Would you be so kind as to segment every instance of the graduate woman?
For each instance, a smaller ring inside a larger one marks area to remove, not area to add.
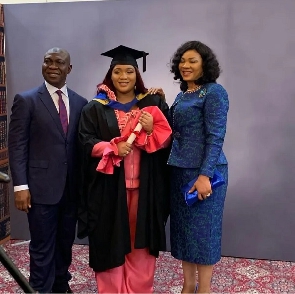
[[[103,82],[97,86],[97,95],[82,111],[79,129],[79,138],[83,151],[83,187],[79,217],[79,238],[88,236],[89,240],[90,267],[94,269],[99,293],[152,293],[156,258],[161,250],[165,250],[165,226],[169,211],[169,181],[165,180],[167,173],[168,146],[170,142],[171,129],[165,117],[168,111],[168,107],[164,100],[158,95],[150,94],[145,87],[139,72],[136,59],[143,57],[145,71],[145,60],[147,53],[129,48],[122,45],[101,55],[112,57],[112,62]],[[134,143],[126,142],[131,133],[135,138]],[[133,131],[139,121],[142,127],[141,131]]]

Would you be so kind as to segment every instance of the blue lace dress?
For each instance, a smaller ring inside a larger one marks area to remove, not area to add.
[[[179,93],[170,110],[170,116],[173,129],[173,140],[171,152],[168,162],[171,167],[171,206],[170,223],[171,253],[175,258],[197,264],[212,265],[219,261],[221,256],[222,219],[228,179],[228,172],[227,161],[222,149],[226,129],[227,115],[229,105],[227,92],[221,85],[214,83],[204,84],[198,91],[190,93]],[[215,169],[219,170],[227,184],[213,190],[213,194],[204,201],[198,201],[191,206],[187,205],[181,192],[181,187],[200,174],[212,177]]]

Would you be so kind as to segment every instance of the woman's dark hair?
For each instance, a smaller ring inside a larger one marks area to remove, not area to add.
[[[174,74],[174,80],[180,80],[180,88],[182,91],[186,91],[188,87],[187,82],[183,81],[182,77],[179,70],[179,64],[184,53],[189,50],[196,50],[200,55],[202,59],[202,63],[203,75],[199,79],[194,82],[201,85],[205,83],[211,82],[215,82],[219,76],[221,71],[218,60],[217,60],[216,56],[212,50],[208,46],[204,44],[199,41],[188,41],[180,46],[174,54],[170,62],[171,67],[170,72]]]
[[[140,74],[139,70],[135,67],[136,77],[136,81],[135,85],[136,87],[136,91],[135,89],[136,94],[143,93],[143,94],[147,92],[148,90],[145,86]],[[116,90],[111,79],[112,72],[115,65],[114,65],[110,67],[103,81],[103,85],[104,84],[111,90],[115,93],[116,93]]]

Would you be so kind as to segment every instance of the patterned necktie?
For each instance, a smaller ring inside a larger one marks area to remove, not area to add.
[[[59,106],[59,115],[61,122],[64,133],[67,134],[68,128],[68,120],[66,107],[64,102],[62,98],[62,92],[61,90],[57,90],[56,93],[58,94],[59,98],[58,104]]]

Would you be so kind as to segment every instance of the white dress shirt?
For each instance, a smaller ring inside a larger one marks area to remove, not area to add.
[[[56,92],[57,90],[61,90],[62,92],[62,98],[65,104],[66,109],[67,111],[68,121],[69,123],[69,117],[70,111],[68,93],[66,84],[60,89],[57,88],[45,81],[45,85],[53,101],[58,113],[59,113],[59,106],[58,102],[59,98],[58,94]],[[28,190],[29,188],[27,184],[26,185],[14,186],[14,192],[20,191],[23,190]]]
[[[70,115],[69,102],[68,93],[66,84],[60,89],[57,88],[51,85],[45,81],[45,84],[48,91],[55,105],[58,112],[59,114],[59,106],[58,102],[59,98],[58,94],[56,92],[57,90],[61,90],[62,94],[62,98],[65,104],[67,112],[68,120],[69,123],[69,113]]]

